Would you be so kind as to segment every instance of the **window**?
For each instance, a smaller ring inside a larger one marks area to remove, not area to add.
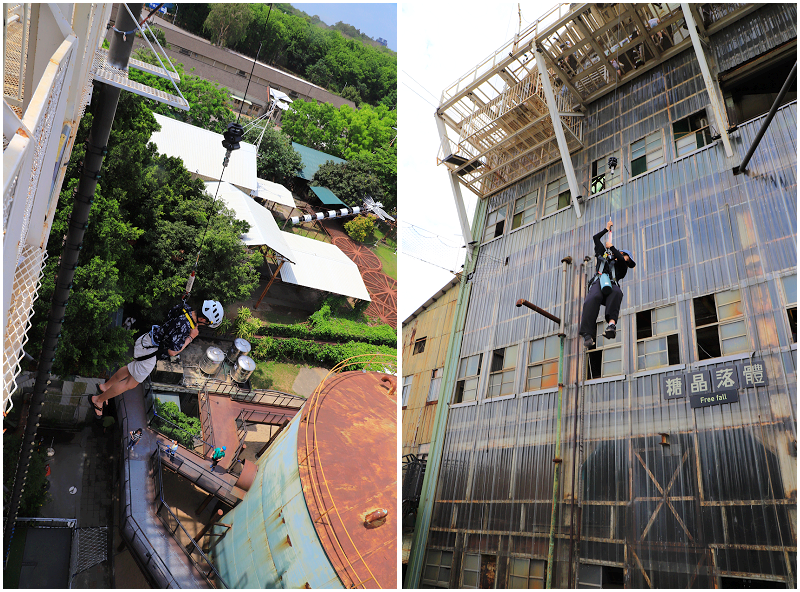
[[[741,295],[739,289],[700,297],[693,299],[698,353],[698,359],[702,360],[745,351],[749,350],[749,343],[742,308]]]
[[[423,582],[438,586],[447,587],[449,584],[453,553],[452,551],[444,551],[429,549],[427,555],[427,559],[424,572],[422,578]]]
[[[494,350],[492,357],[488,389],[487,394],[489,398],[513,393],[515,389],[515,372],[517,357],[518,345],[507,347]]]
[[[242,77],[247,77],[247,73],[245,71],[239,70],[238,71],[238,75]]]
[[[508,589],[543,589],[545,584],[546,562],[542,560],[538,560],[525,558],[510,558]]]
[[[624,570],[620,567],[580,564],[578,579],[579,581],[578,588],[603,588],[620,589],[624,588]]]
[[[786,309],[793,342],[797,343],[797,274],[792,275],[781,278],[787,305]]]
[[[535,216],[535,211],[538,201],[538,189],[516,200],[514,208],[514,213],[512,221],[512,230],[525,225],[534,220]]]
[[[464,554],[462,566],[462,588],[473,588],[490,589],[495,587],[496,563],[496,556],[492,555]]]
[[[506,214],[506,205],[488,214],[488,217],[483,239],[485,241],[495,238],[503,234]]]
[[[191,51],[187,49],[183,48],[180,48],[178,52],[184,55],[191,56]]]
[[[462,358],[460,362],[457,383],[453,403],[458,403],[475,400],[477,396],[478,382],[481,368],[482,354],[477,354],[469,357]]]
[[[407,405],[413,379],[413,375],[403,377],[402,396],[402,406],[404,409]]]
[[[622,348],[619,330],[614,339],[608,339],[603,336],[604,328],[604,323],[600,321],[597,325],[597,336],[596,349],[588,351],[587,379],[592,379],[609,376],[622,374]]]
[[[670,305],[665,307],[647,310],[636,314],[637,339],[637,370],[646,370],[680,363],[678,336],[677,314],[675,305]]]
[[[535,340],[530,343],[526,382],[526,391],[533,391],[558,386],[558,359],[560,347],[559,336],[553,335],[542,339]]]
[[[619,151],[617,151],[593,162],[591,172],[592,177],[591,180],[590,193],[595,194],[601,192],[618,184],[621,182],[621,160],[619,156]],[[608,172],[608,157],[616,157],[618,163],[613,173]]]
[[[428,402],[438,401],[439,393],[443,372],[443,368],[439,368],[432,371],[431,379],[427,401]]]
[[[426,341],[426,337],[422,337],[424,338],[417,339],[415,342],[412,356],[424,352]]]
[[[631,175],[636,176],[654,168],[664,163],[663,148],[661,138],[661,130],[654,132],[639,140],[631,144]]]
[[[712,142],[706,110],[703,110],[698,113],[673,123],[673,133],[677,157],[707,145]]]
[[[547,215],[570,205],[570,193],[568,183],[566,177],[564,177],[547,185],[546,197],[543,215]]]

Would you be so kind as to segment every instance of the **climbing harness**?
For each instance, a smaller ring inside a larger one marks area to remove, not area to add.
[[[604,296],[608,296],[612,290],[612,285],[618,285],[615,270],[615,259],[613,259],[613,253],[607,248],[601,259],[600,267],[597,272],[589,282],[587,286],[587,291],[591,288],[596,281],[600,282],[601,291]],[[609,267],[610,273],[605,271],[606,264]]]

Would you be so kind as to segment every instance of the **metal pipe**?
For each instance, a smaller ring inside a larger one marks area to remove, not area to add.
[[[556,427],[554,463],[553,492],[547,563],[546,588],[552,588],[552,569],[554,554],[554,541],[556,522],[560,469],[563,461],[560,457],[561,449],[561,433],[564,360],[564,344],[566,335],[564,331],[564,322],[566,302],[566,291],[567,265],[572,263],[571,257],[565,257],[562,261],[562,317],[559,328],[560,346],[558,374],[557,416]]]
[[[8,552],[34,447],[45,398],[45,392],[53,364],[67,305],[90,212],[121,90],[107,85],[101,85],[102,90],[88,140],[84,164],[75,196],[69,227],[61,258],[39,363],[18,465],[4,526],[4,546]],[[130,43],[123,41],[123,35],[114,31],[109,52],[114,53],[126,68],[134,42],[131,34]],[[135,29],[136,23],[125,11],[119,10],[118,22],[122,31]]]
[[[519,299],[516,303],[517,307],[525,306],[547,318],[561,325],[561,319],[554,315],[535,305],[524,299]]]
[[[746,171],[746,167],[755,150],[759,144],[765,133],[783,99],[790,88],[790,84],[796,76],[797,60],[773,104],[767,116],[757,134],[750,148],[746,154],[741,164],[733,169],[734,175],[742,173]]]

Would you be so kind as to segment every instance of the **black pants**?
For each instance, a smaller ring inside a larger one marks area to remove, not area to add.
[[[612,291],[609,295],[604,297],[601,291],[599,280],[594,282],[589,291],[584,302],[580,327],[579,332],[582,335],[589,335],[593,338],[596,338],[596,321],[601,305],[605,305],[605,318],[607,322],[611,319],[618,321],[619,313],[623,297],[623,293],[619,286],[612,284]]]

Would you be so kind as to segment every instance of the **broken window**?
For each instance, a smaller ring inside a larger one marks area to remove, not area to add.
[[[604,323],[600,321],[597,325],[597,334],[596,349],[588,351],[588,359],[586,379],[592,379],[609,376],[622,374],[622,345],[619,330],[614,339],[608,339],[603,336],[604,328]]]
[[[422,576],[422,581],[427,584],[442,587],[448,587],[449,585],[453,554],[453,551],[445,551],[429,549],[427,554],[427,558],[424,572]]]
[[[793,342],[797,343],[797,274],[781,277],[785,298],[787,315]]]
[[[423,353],[425,348],[426,340],[426,336],[415,341],[414,347],[412,355]]]
[[[624,569],[620,567],[580,564],[578,575],[578,588],[603,588],[620,589],[624,588]]]
[[[646,370],[680,363],[677,316],[676,305],[669,306],[642,311],[636,314],[637,346],[637,370]]]
[[[496,555],[476,554],[465,553],[462,565],[462,588],[474,588],[489,589],[495,587],[496,563]]]
[[[439,368],[432,371],[432,373],[427,402],[438,401],[439,392],[443,373],[443,368]]]
[[[730,124],[740,124],[767,113],[770,109],[789,75],[796,60],[796,47],[788,43],[772,52],[769,59],[755,59],[750,63],[746,63],[720,74],[720,83]],[[797,99],[796,87],[792,85],[782,100],[781,107]]]
[[[658,130],[631,144],[631,175],[635,177],[664,163],[663,148],[661,135],[661,131]]]
[[[552,182],[547,185],[546,196],[543,215],[547,215],[570,205],[570,193],[567,178],[563,177],[560,179]]]
[[[514,208],[514,213],[512,221],[512,230],[525,225],[533,221],[536,213],[535,211],[538,201],[538,190],[535,190],[516,200]]]
[[[454,404],[474,400],[477,398],[477,391],[482,359],[482,354],[477,354],[472,356],[461,359],[453,402]]]
[[[506,206],[501,207],[488,214],[483,240],[487,241],[500,236],[503,234],[506,215]]]
[[[515,589],[543,589],[545,582],[546,562],[542,560],[510,557],[508,588]]]
[[[617,185],[621,182],[621,171],[619,151],[616,151],[592,163],[590,193],[595,194]],[[608,157],[613,157],[617,159],[618,164],[613,173],[608,170]]]
[[[698,359],[702,360],[747,351],[749,347],[742,306],[740,289],[699,297],[693,299],[697,342]]]
[[[699,112],[673,123],[673,133],[676,152],[676,156],[681,156],[711,143],[712,140],[706,111],[703,110]]]
[[[413,379],[413,375],[403,377],[402,396],[402,406],[404,409],[407,405]]]
[[[497,349],[493,351],[490,373],[487,395],[488,398],[514,393],[515,388],[515,372],[517,357],[518,345]]]
[[[545,338],[532,341],[529,347],[529,354],[526,381],[526,391],[528,392],[558,386],[558,359],[560,348],[560,343],[558,335],[552,335]]]

